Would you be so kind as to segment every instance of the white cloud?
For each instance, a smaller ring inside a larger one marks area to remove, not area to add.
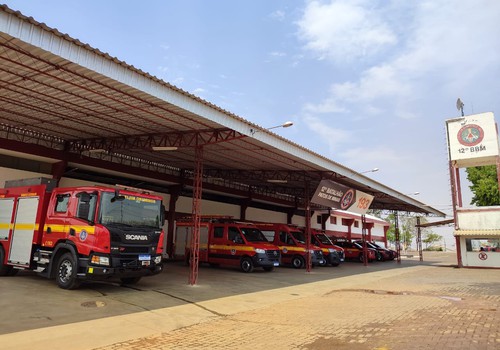
[[[277,10],[275,11],[268,16],[271,18],[279,21],[283,21],[285,18],[285,12],[281,10]]]
[[[361,0],[339,0],[324,4],[318,1],[312,1],[307,4],[303,17],[298,21],[299,37],[306,42],[306,48],[310,50],[321,59],[327,58],[338,62],[347,61],[357,58],[374,55],[388,46],[394,45],[398,40],[388,25],[382,21],[377,10],[369,7],[372,2]]]
[[[285,52],[274,51],[269,54],[269,55],[273,57],[283,57],[287,55]]]
[[[343,143],[351,137],[351,132],[344,130],[335,128],[331,126],[330,127],[331,123],[327,123],[322,120],[312,116],[306,116],[303,120],[304,122],[310,130],[328,145],[330,155],[338,150],[338,145]]]
[[[440,89],[450,88],[459,89],[482,77],[492,79],[486,71],[493,66],[497,67],[500,60],[500,42],[498,38],[500,9],[500,3],[493,4],[488,1],[463,1],[458,4],[444,0],[436,1],[419,2],[408,25],[400,35],[404,40],[400,46],[393,48],[392,54],[372,66],[362,70],[354,80],[332,83],[328,95],[320,102],[305,104],[305,111],[317,113],[336,113],[355,112],[367,116],[390,110],[394,111],[394,115],[404,118],[416,118],[415,110],[419,100],[431,101]],[[306,30],[305,24],[310,23],[314,19],[318,21],[318,29],[308,29],[308,32],[318,32],[317,37],[310,35],[306,46],[315,52],[321,47],[321,51],[327,53],[347,51],[353,49],[348,45],[342,49],[335,40],[335,27],[333,33],[321,35],[319,27],[324,30],[328,29],[327,22],[335,22],[337,12],[344,8],[347,18],[343,23],[345,29],[337,29],[337,34],[351,31],[368,40],[373,40],[373,25],[361,26],[355,25],[363,18],[370,17],[371,13],[367,3],[358,0],[351,6],[341,1],[323,5],[314,0],[309,4],[299,25],[302,31]],[[382,25],[384,18],[374,11],[375,22],[381,28],[388,28],[388,25]],[[398,17],[396,13],[386,11],[385,16]],[[380,41],[374,38],[373,43],[374,47],[379,47]],[[329,57],[334,63],[338,58],[330,53]],[[394,22],[395,27],[401,28]]]

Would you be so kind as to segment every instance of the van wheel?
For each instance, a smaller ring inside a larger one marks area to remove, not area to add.
[[[64,253],[60,258],[57,264],[56,273],[56,281],[59,287],[63,289],[75,289],[79,287],[80,283],[77,279],[77,263],[75,258],[72,253]]]
[[[362,252],[359,256],[359,261],[362,263],[364,263],[364,256]]]
[[[0,245],[0,276],[11,276],[17,272],[17,271],[10,266],[4,264],[5,255],[2,247]],[[16,272],[13,273],[12,271],[16,271]]]
[[[240,262],[240,266],[243,272],[248,273],[253,272],[254,268],[254,266],[252,260],[248,257],[243,257]]]
[[[305,261],[303,257],[299,256],[294,256],[291,261],[292,266],[297,269],[300,269],[304,267],[305,265]]]
[[[120,279],[123,285],[124,284],[133,285],[138,283],[140,281],[141,277],[128,277],[126,278],[120,278]]]
[[[334,256],[331,262],[331,264],[334,268],[335,267],[340,265],[340,258],[338,256]]]

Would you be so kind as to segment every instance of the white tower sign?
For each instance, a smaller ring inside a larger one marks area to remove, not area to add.
[[[487,113],[475,114],[447,120],[446,122],[449,153],[450,160],[455,168],[460,168],[495,164],[499,154],[498,135],[493,113],[488,111]]]

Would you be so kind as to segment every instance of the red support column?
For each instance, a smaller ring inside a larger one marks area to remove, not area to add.
[[[367,225],[366,221],[366,217],[363,213],[363,215],[361,215],[362,229],[362,238],[363,256],[363,260],[364,266],[367,266],[368,264],[368,250],[366,240],[366,225]]]
[[[400,264],[401,262],[401,249],[400,238],[399,223],[398,212],[396,211],[394,212],[395,218],[395,240],[397,255],[397,263]]]
[[[451,186],[452,202],[453,207],[454,223],[454,227],[456,231],[458,228],[457,211],[459,192],[457,189],[457,181],[459,182],[457,176],[459,175],[458,170],[454,168],[452,163],[450,160],[449,162],[450,182]],[[457,263],[458,267],[462,267],[461,253],[460,248],[460,241],[459,237],[456,237],[456,245]],[[461,199],[460,202],[461,204]]]
[[[191,242],[189,285],[196,285],[198,277],[199,255],[200,230],[201,216],[202,179],[203,169],[203,148],[199,146],[195,148],[195,167],[194,171],[193,194],[192,214],[193,220],[193,226]]]
[[[416,239],[417,247],[419,254],[419,259],[422,263],[423,259],[422,240],[421,234],[420,219],[419,215],[416,219],[417,227],[417,235]]]
[[[311,246],[311,211],[310,207],[309,188],[308,184],[306,183],[304,194],[305,206],[305,218],[306,248],[307,252],[306,255],[307,259],[306,260],[306,272],[310,272],[312,265],[311,252],[310,254]]]

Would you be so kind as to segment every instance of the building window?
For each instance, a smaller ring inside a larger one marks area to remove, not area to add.
[[[322,220],[321,215],[317,215],[317,221],[316,219],[317,224],[322,224]]]
[[[358,228],[359,226],[359,221],[354,221],[354,227]]]
[[[500,238],[474,238],[470,239],[466,239],[466,247],[467,251],[472,252],[477,252],[481,251],[490,252],[500,252]]]
[[[342,218],[341,222],[343,226],[349,226],[350,224],[349,222],[350,220],[343,218]]]
[[[330,223],[336,225],[337,223],[337,217],[333,216],[330,216]]]

